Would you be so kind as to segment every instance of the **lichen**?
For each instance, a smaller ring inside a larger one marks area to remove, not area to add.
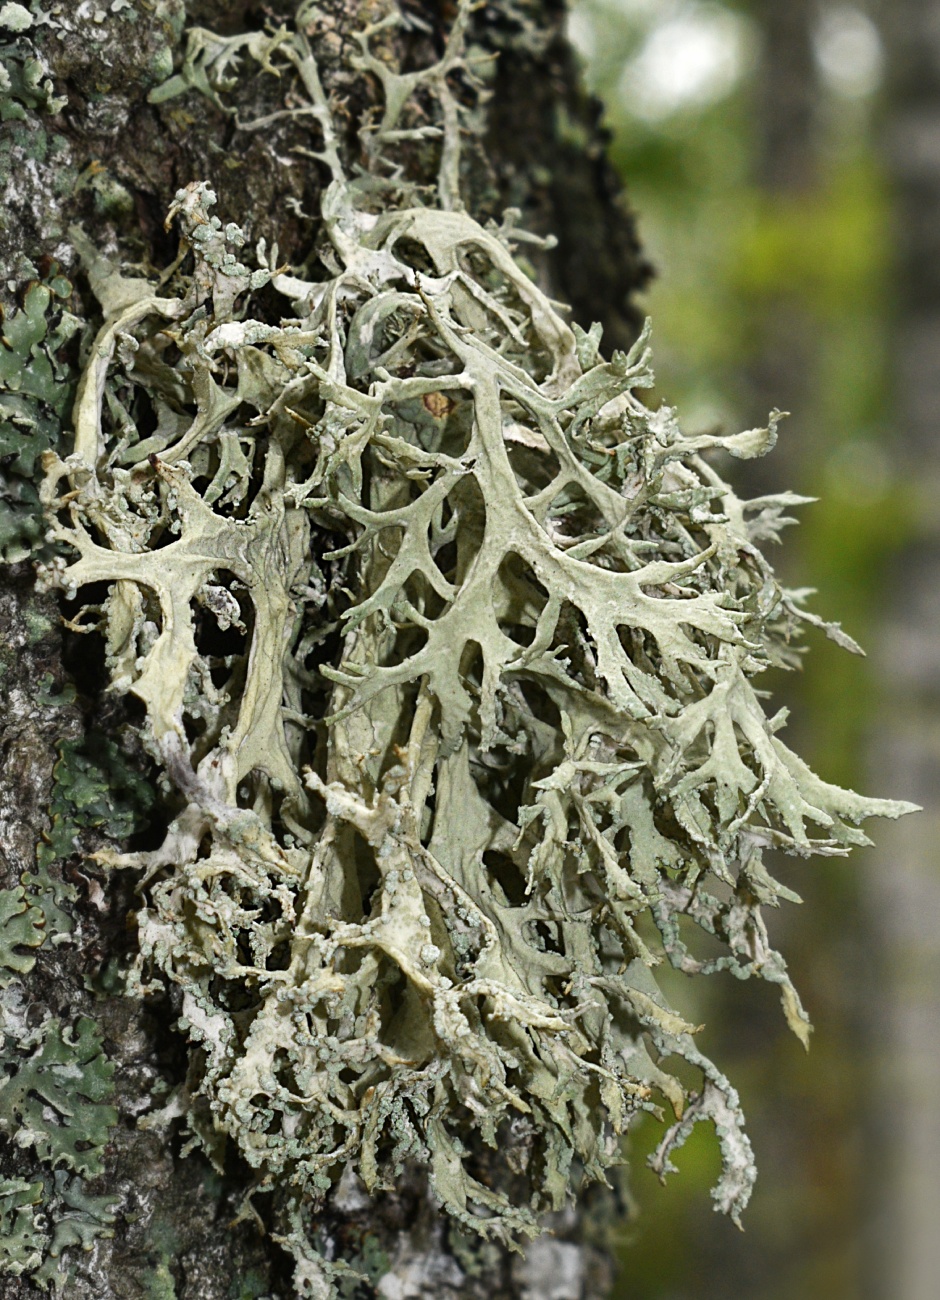
[[[0,1183],[0,1275],[23,1276],[40,1288],[62,1291],[74,1275],[77,1252],[90,1252],[98,1239],[112,1235],[118,1196],[97,1194],[84,1180],[104,1173],[103,1156],[118,1117],[113,1101],[115,1064],[104,1054],[100,1032],[89,1017],[38,1013],[60,949],[83,939],[73,910],[79,891],[62,874],[63,861],[100,842],[103,834],[121,838],[141,825],[141,810],[152,797],[113,743],[92,731],[79,742],[62,740],[52,773],[48,831],[36,850],[35,870],[20,870],[18,884],[0,890],[0,1124],[5,1172],[18,1174]],[[31,684],[30,702],[52,718],[75,697],[70,686],[56,693],[50,673]],[[23,639],[40,642],[52,631],[49,619],[29,602],[23,611]],[[23,705],[7,697],[11,723]]]
[[[54,1020],[45,1027],[39,1047],[30,1055],[5,1055],[5,1063],[14,1067],[0,1079],[0,1130],[12,1138],[18,1147],[32,1149],[53,1168],[60,1164],[87,1176],[101,1173],[101,1149],[108,1140],[108,1130],[116,1123],[117,1113],[108,1102],[113,1093],[113,1064],[102,1054],[99,1033],[90,1018],[79,1018],[71,1033]]]
[[[41,545],[44,528],[36,485],[39,458],[43,452],[57,446],[74,394],[76,376],[71,366],[60,359],[61,351],[79,328],[79,320],[65,308],[73,287],[52,262],[45,277],[28,283],[21,306],[0,323],[0,544],[0,561],[11,563],[28,557]]]
[[[31,111],[55,115],[67,104],[67,97],[57,96],[49,69],[33,39],[37,18],[27,7],[12,0],[5,0],[0,5],[0,121],[25,120]]]
[[[90,833],[122,841],[145,827],[155,796],[150,784],[132,767],[115,743],[92,728],[79,742],[65,741],[58,746],[59,757],[53,769],[53,787],[48,809],[49,825],[36,848],[36,870],[23,873],[22,880],[44,916],[46,934],[54,945],[68,942],[75,926],[69,907],[78,896],[74,885],[52,870],[53,865],[82,852],[82,839]]]
[[[22,1179],[1,1179],[0,1184],[0,1272],[17,1277],[40,1266],[48,1238],[37,1223],[34,1208],[41,1200],[44,1188],[41,1181],[31,1183]]]
[[[111,1104],[114,1067],[103,1054],[98,1030],[90,1019],[80,1017],[71,1029],[52,1016],[31,1025],[26,992],[16,979],[4,982],[0,994],[0,1132],[23,1153],[32,1153],[39,1177],[0,1179],[0,1275],[26,1276],[43,1289],[61,1291],[70,1277],[70,1251],[76,1248],[88,1251],[98,1237],[112,1235],[118,1197],[91,1193],[83,1179],[102,1174],[102,1152],[118,1116]],[[31,907],[37,934],[41,935],[42,912]],[[23,975],[30,968],[22,963],[16,972]]]
[[[4,983],[14,975],[27,974],[35,964],[35,949],[43,943],[45,919],[41,910],[35,906],[27,896],[21,884],[13,889],[0,889],[0,983]]]
[[[59,759],[53,770],[53,793],[50,805],[50,828],[38,849],[38,860],[43,866],[74,853],[76,837],[88,829],[98,830],[112,840],[124,840],[143,827],[155,793],[146,781],[131,765],[115,743],[95,730],[90,730],[79,742],[62,742],[59,748]]]
[[[91,1195],[86,1191],[81,1179],[59,1170],[47,1180],[0,1179],[0,1273],[16,1277],[27,1276],[42,1289],[63,1292],[70,1278],[67,1251],[74,1248],[90,1251],[97,1238],[114,1236],[115,1207],[119,1198]]]
[[[32,1275],[33,1281],[45,1290],[52,1288],[59,1294],[66,1289],[71,1277],[68,1252],[78,1250],[89,1253],[98,1239],[113,1237],[119,1197],[90,1194],[80,1177],[69,1177],[64,1170],[55,1170],[51,1188],[46,1189],[46,1212],[51,1222],[52,1232],[44,1260]]]
[[[868,841],[857,825],[869,815],[898,816],[911,805],[864,798],[821,781],[779,738],[786,714],[767,715],[755,679],[769,667],[795,667],[805,623],[857,648],[778,583],[758,544],[776,538],[798,498],[786,494],[743,502],[717,471],[714,453],[745,459],[771,450],[778,427],[688,438],[668,406],[652,411],[639,396],[652,385],[648,329],[629,353],[603,357],[599,329],[579,330],[522,269],[515,217],[484,229],[461,203],[461,132],[472,130],[479,85],[464,41],[471,5],[462,3],[440,63],[399,75],[372,51],[389,19],[362,32],[355,67],[382,88],[385,110],[360,122],[362,170],[350,176],[305,31],[313,7],[300,5],[295,23],[247,40],[191,31],[182,71],[151,98],[199,90],[219,102],[250,59],[291,86],[285,112],[319,133],[314,156],[330,177],[322,202],[321,278],[294,274],[261,244],[252,267],[243,230],[215,219],[206,181],[181,189],[167,217],[180,225],[181,256],[159,283],[121,273],[80,230],[73,237],[105,316],[77,392],[72,450],[44,452],[43,502],[58,557],[43,564],[43,580],[73,597],[90,583],[108,590],[71,620],[105,635],[112,692],[134,694],[147,711],[141,734],[177,800],[163,845],[143,853],[99,852],[97,861],[137,873],[139,946],[129,990],[175,989],[192,1050],[188,1084],[170,1106],[217,1161],[223,1135],[285,1204],[279,1238],[296,1256],[298,1294],[326,1295],[345,1265],[319,1251],[309,1213],[346,1171],[372,1192],[392,1185],[407,1163],[426,1166],[436,1197],[455,1222],[512,1246],[539,1231],[541,1216],[617,1163],[630,1118],[664,1100],[677,1116],[655,1158],[661,1170],[698,1119],[716,1125],[723,1161],[715,1204],[738,1219],[755,1176],[736,1091],[694,1044],[695,1027],[667,1004],[653,973],[664,958],[689,973],[725,969],[776,983],[790,1024],[805,1043],[809,1024],[760,912],[792,895],[767,872],[765,852],[836,855]],[[408,180],[414,148],[437,151],[435,191]],[[727,955],[704,961],[689,946],[697,928],[725,943]],[[703,1083],[690,1097],[673,1060],[693,1066]]]

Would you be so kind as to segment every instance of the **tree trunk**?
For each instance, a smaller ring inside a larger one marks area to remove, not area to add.
[[[42,542],[35,495],[36,451],[57,445],[73,399],[77,362],[97,310],[69,230],[76,221],[98,249],[151,270],[169,264],[176,250],[162,223],[177,189],[203,179],[218,193],[217,215],[278,246],[281,262],[302,261],[313,245],[308,214],[319,213],[323,170],[310,159],[290,153],[282,122],[249,133],[236,126],[279,110],[281,90],[272,77],[244,76],[226,99],[238,116],[197,92],[151,104],[147,95],[180,68],[184,28],[197,24],[228,36],[291,18],[294,5],[234,0],[140,0],[136,4],[0,6],[0,112],[0,259],[8,368],[0,368],[0,464],[6,468],[0,492],[0,672],[5,705],[0,726],[0,889],[5,1063],[32,1052],[52,1025],[64,1044],[85,1043],[82,1123],[108,1127],[98,1165],[85,1148],[76,1157],[83,1176],[64,1172],[53,1149],[43,1161],[21,1132],[0,1139],[0,1255],[0,1297],[9,1300],[67,1288],[77,1300],[143,1296],[203,1300],[293,1295],[287,1258],[256,1213],[239,1212],[248,1172],[231,1161],[220,1178],[200,1153],[181,1154],[182,1139],[172,1126],[139,1128],[135,1118],[183,1080],[186,1048],[171,1026],[180,1012],[164,999],[142,1003],[116,994],[115,969],[133,939],[131,883],[107,876],[87,855],[109,842],[158,843],[161,814],[147,787],[153,775],[135,741],[130,698],[108,695],[100,639],[62,626],[57,600],[35,589],[31,554]],[[595,108],[582,94],[562,32],[562,4],[481,5],[474,17],[474,43],[498,57],[483,132],[472,145],[466,176],[473,215],[499,219],[506,205],[518,206],[529,229],[559,236],[556,251],[533,254],[537,276],[553,296],[569,301],[583,326],[600,319],[608,347],[629,345],[638,322],[629,298],[648,273],[605,156]],[[611,1200],[600,1191],[566,1214],[522,1257],[452,1232],[415,1174],[373,1202],[340,1183],[324,1210],[320,1235],[328,1252],[356,1263],[370,1283],[338,1283],[337,1295],[388,1297],[526,1297],[567,1300],[605,1295],[611,1272],[601,1239]],[[311,22],[310,37],[328,91],[345,98],[354,125],[374,88],[352,65],[355,31],[391,7],[326,0]],[[400,5],[404,22],[383,35],[382,57],[400,68],[422,67],[438,56],[454,8],[428,0]],[[18,390],[14,364],[29,362],[38,376],[35,391]],[[22,429],[35,435],[31,451],[23,451]],[[345,146],[353,162],[353,125]]]
[[[896,248],[893,377],[894,465],[904,487],[905,517],[899,521],[905,542],[891,569],[887,589],[890,593],[879,656],[882,717],[871,772],[891,774],[891,784],[920,802],[926,811],[901,829],[892,827],[865,878],[872,923],[880,938],[874,997],[874,1055],[878,1084],[872,1130],[877,1175],[871,1185],[870,1263],[866,1295],[876,1299],[927,1300],[935,1294],[940,1257],[935,1211],[940,1199],[940,1001],[940,937],[936,923],[940,901],[936,848],[940,811],[937,788],[940,730],[937,647],[940,634],[940,517],[937,506],[940,477],[940,223],[940,7],[931,0],[903,0],[880,7],[887,50],[887,91],[883,148],[893,187]]]

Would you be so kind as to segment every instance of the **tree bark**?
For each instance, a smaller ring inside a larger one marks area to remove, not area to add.
[[[110,879],[86,857],[112,835],[159,836],[159,803],[144,816],[138,773],[154,778],[134,741],[132,706],[105,693],[104,659],[99,640],[62,627],[58,602],[34,588],[32,561],[10,547],[13,562],[0,569],[0,666],[5,705],[0,726],[0,887],[12,892],[41,872],[50,905],[35,934],[35,967],[7,983],[5,1051],[10,1058],[49,1017],[73,1035],[83,1016],[96,1023],[105,1060],[111,1063],[117,1121],[110,1129],[102,1172],[84,1179],[81,1195],[112,1199],[95,1214],[74,1204],[77,1188],[37,1160],[31,1147],[0,1136],[0,1179],[42,1187],[49,1199],[41,1267],[0,1275],[1,1300],[24,1299],[67,1287],[76,1300],[146,1296],[201,1300],[294,1295],[290,1265],[261,1217],[239,1212],[248,1172],[232,1162],[220,1179],[200,1153],[181,1155],[182,1138],[173,1126],[142,1128],[135,1119],[184,1078],[185,1047],[172,1028],[179,1009],[156,998],[144,1005],[118,994],[113,971],[132,939],[133,883]],[[260,131],[240,132],[232,115],[194,91],[164,104],[148,103],[148,92],[179,68],[183,28],[194,23],[229,35],[292,18],[288,0],[261,6],[238,0],[141,0],[135,5],[33,5],[26,21],[0,32],[0,55],[14,80],[0,146],[0,256],[7,323],[21,318],[29,282],[55,277],[54,258],[73,288],[67,306],[81,324],[95,321],[96,307],[68,233],[74,221],[109,255],[161,269],[176,253],[162,221],[178,187],[204,179],[218,192],[217,215],[279,245],[281,261],[301,262],[315,245],[322,175],[316,163],[289,153],[291,139],[279,123]],[[523,2],[483,4],[475,15],[474,42],[498,58],[483,132],[471,146],[467,196],[475,217],[499,217],[507,205],[519,207],[528,228],[559,236],[556,250],[537,254],[536,274],[554,296],[571,302],[581,325],[602,321],[607,346],[629,346],[638,322],[630,296],[649,274],[605,153],[595,107],[583,96],[563,33],[564,7]],[[508,1297],[571,1300],[605,1295],[612,1275],[602,1233],[615,1208],[608,1192],[596,1192],[564,1216],[522,1258],[453,1232],[433,1205],[417,1173],[375,1201],[340,1183],[324,1210],[321,1236],[334,1257],[354,1259],[372,1280],[336,1293],[359,1297]],[[391,7],[324,0],[309,33],[328,90],[347,102],[349,160],[354,161],[354,124],[375,89],[351,67],[355,31]],[[413,0],[399,7],[405,22],[384,38],[383,56],[405,68],[438,58],[453,11],[450,4]],[[273,77],[244,77],[229,99],[243,123],[279,109],[281,90]],[[67,387],[83,343],[80,327],[54,354]],[[14,510],[22,495],[22,467],[4,454],[5,498]],[[25,68],[39,82],[23,91]]]
[[[940,472],[940,387],[937,380],[940,326],[940,7],[932,0],[903,0],[880,7],[887,52],[887,91],[882,146],[892,185],[896,255],[893,360],[894,467],[905,493],[904,543],[891,567],[879,660],[882,718],[872,762],[873,773],[889,773],[893,788],[905,788],[926,810],[904,827],[888,829],[865,879],[868,905],[879,937],[879,958],[873,987],[875,1031],[873,1043],[878,1085],[871,1129],[877,1176],[871,1183],[868,1286],[865,1294],[875,1300],[926,1300],[935,1294],[940,1257],[934,1210],[940,1199],[940,1109],[937,1100],[940,1077],[940,939],[935,921],[940,904],[936,848],[940,812],[936,776],[940,759],[937,648],[940,631],[940,516],[936,507]]]

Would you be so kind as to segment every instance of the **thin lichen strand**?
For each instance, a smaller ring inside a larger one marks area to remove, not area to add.
[[[684,437],[670,408],[647,409],[636,393],[652,384],[646,333],[629,354],[602,359],[599,332],[573,328],[516,261],[520,231],[480,227],[459,201],[459,141],[479,89],[464,49],[465,4],[441,64],[401,78],[373,55],[367,30],[358,67],[382,81],[387,111],[361,127],[366,171],[349,179],[302,22],[251,42],[201,41],[163,98],[192,86],[219,97],[240,56],[298,76],[289,112],[320,132],[316,156],[331,173],[322,206],[321,281],[292,275],[261,247],[255,272],[239,261],[243,233],[212,218],[209,186],[190,184],[173,204],[187,258],[161,287],[122,275],[74,232],[105,317],[79,390],[71,455],[46,454],[45,504],[62,557],[45,574],[65,591],[109,583],[106,601],[77,617],[103,629],[114,691],[134,693],[146,706],[145,737],[181,802],[160,849],[101,860],[139,872],[139,954],[130,982],[140,990],[178,985],[193,1062],[183,1098],[194,1131],[212,1151],[227,1133],[266,1185],[317,1198],[350,1166],[370,1190],[389,1186],[407,1161],[424,1164],[445,1210],[475,1230],[515,1243],[581,1179],[604,1179],[632,1115],[665,1097],[677,1115],[654,1160],[661,1171],[697,1119],[715,1123],[724,1162],[715,1202],[737,1219],[755,1176],[735,1089],[694,1046],[694,1028],[667,1005],[652,972],[665,957],[685,971],[727,968],[778,983],[790,1024],[805,1042],[809,1026],[780,956],[769,945],[760,909],[790,895],[761,865],[765,849],[838,855],[867,840],[857,825],[868,815],[898,816],[910,806],[863,798],[820,781],[777,737],[785,717],[768,718],[752,680],[769,666],[795,666],[800,625],[819,621],[777,583],[756,542],[777,537],[794,496],[741,502],[707,460],[712,449],[747,458],[771,449],[777,424],[729,437]],[[437,194],[410,185],[394,156],[418,142],[441,148]],[[294,305],[277,324],[252,315],[252,294],[267,282]],[[728,956],[699,962],[685,944],[696,925],[727,944]],[[690,1098],[668,1065],[676,1057],[699,1067],[703,1088]],[[313,1267],[299,1210],[286,1239],[305,1270]],[[513,1194],[491,1172],[505,1157]],[[493,1149],[483,1181],[480,1142]]]

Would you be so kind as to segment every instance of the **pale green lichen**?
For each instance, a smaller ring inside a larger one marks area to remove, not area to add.
[[[36,16],[23,5],[12,0],[5,0],[0,5],[0,121],[25,120],[31,111],[55,115],[67,104],[67,97],[57,96],[49,69],[32,39],[37,21]]]
[[[49,528],[68,557],[45,566],[45,580],[73,594],[89,583],[110,583],[106,600],[76,616],[105,633],[113,691],[134,693],[146,708],[145,740],[181,802],[160,849],[98,859],[139,872],[139,948],[131,988],[177,987],[193,1056],[187,1088],[171,1106],[213,1154],[227,1134],[267,1188],[292,1189],[283,1240],[296,1256],[298,1292],[325,1296],[336,1270],[315,1252],[307,1209],[348,1170],[372,1190],[390,1186],[408,1161],[426,1166],[439,1201],[456,1221],[512,1245],[583,1180],[604,1179],[632,1116],[662,1095],[677,1115],[655,1158],[661,1171],[696,1120],[715,1123],[724,1162],[715,1203],[737,1219],[755,1175],[735,1089],[694,1045],[694,1027],[667,1005],[652,972],[665,957],[685,971],[728,968],[777,983],[789,1022],[805,1043],[809,1025],[759,911],[790,895],[762,865],[765,850],[836,855],[867,841],[857,824],[868,815],[898,816],[911,806],[864,798],[821,781],[778,737],[786,715],[767,717],[753,679],[770,666],[794,667],[800,626],[820,622],[777,582],[757,543],[777,536],[795,496],[742,502],[714,468],[711,452],[751,458],[773,447],[777,424],[731,436],[685,437],[669,407],[651,411],[637,394],[652,385],[647,332],[628,355],[601,356],[599,330],[579,331],[519,267],[514,220],[485,229],[462,209],[459,142],[477,86],[462,44],[470,6],[463,3],[442,63],[401,77],[369,53],[374,27],[362,35],[359,67],[382,83],[386,112],[361,124],[366,172],[348,177],[305,30],[313,8],[302,4],[296,25],[248,39],[193,33],[182,72],[152,96],[159,101],[193,86],[221,101],[239,56],[297,78],[287,116],[316,125],[325,169],[323,280],[294,276],[260,246],[256,271],[243,261],[244,234],[212,217],[209,185],[190,184],[173,203],[187,257],[160,285],[120,274],[78,231],[74,237],[105,315],[76,399],[74,449],[43,456]],[[407,182],[394,157],[418,142],[440,150],[437,194]],[[268,282],[293,305],[287,320],[258,319],[251,294]],[[697,926],[727,944],[729,956],[703,963],[686,946]],[[692,1098],[669,1066],[673,1057],[695,1066],[704,1081]],[[525,1191],[510,1196],[498,1186],[502,1160]]]
[[[33,17],[24,6],[11,0],[7,0],[0,7],[0,29],[13,34],[18,34],[29,30],[33,24]]]

